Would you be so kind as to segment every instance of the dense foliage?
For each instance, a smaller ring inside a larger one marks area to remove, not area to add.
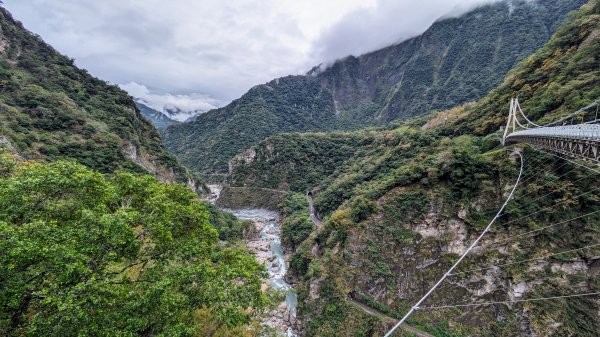
[[[495,214],[516,178],[519,159],[500,147],[498,130],[505,122],[508,100],[518,94],[525,113],[540,121],[554,120],[587,104],[600,96],[600,2],[592,0],[562,26],[544,47],[517,65],[500,85],[480,101],[377,130],[345,133],[346,143],[339,134],[315,134],[322,142],[307,141],[314,135],[283,135],[269,139],[257,146],[255,161],[238,162],[231,177],[236,184],[287,186],[264,178],[262,170],[267,167],[276,177],[312,177],[299,184],[286,184],[299,192],[308,187],[317,191],[315,201],[320,214],[326,217],[323,229],[312,233],[298,246],[290,264],[291,270],[299,280],[299,311],[306,323],[308,336],[381,335],[390,324],[366,315],[348,300],[348,294],[357,294],[355,299],[393,315],[403,312],[436,281]],[[597,175],[569,162],[559,161],[554,156],[524,148],[525,172],[515,198],[494,228],[488,240],[501,240],[557,223],[561,225],[503,245],[488,246],[464,261],[461,271],[514,261],[520,261],[600,243]],[[600,329],[597,317],[599,305],[595,297],[568,300],[428,311],[414,315],[410,323],[438,336],[512,336],[529,334],[595,336]],[[547,297],[567,294],[598,291],[600,284],[595,271],[598,249],[594,248],[556,256],[527,264],[518,264],[456,276],[431,296],[429,304],[452,304],[494,300],[502,301],[515,296],[515,288],[525,286],[524,298]],[[322,167],[311,167],[310,160],[317,166],[324,163],[312,155],[322,151],[332,160]],[[344,150],[345,146],[354,147],[350,155]]]
[[[207,204],[206,206],[210,215],[210,223],[219,233],[219,239],[228,242],[236,242],[236,241],[244,238],[244,236],[252,224],[250,221],[244,221],[240,220],[230,213],[222,210],[213,205]]]
[[[311,77],[289,76],[253,88],[241,98],[234,101],[228,106],[199,115],[195,121],[166,128],[161,131],[166,147],[178,156],[184,164],[200,173],[227,172],[227,161],[237,154],[240,150],[245,149],[270,136],[284,132],[332,130],[336,119],[330,112],[333,104],[330,92],[321,90],[318,80]]]
[[[31,162],[16,163],[5,156],[0,156],[0,324],[0,334],[8,336],[130,336],[134,335],[199,336],[209,332],[202,322],[208,318],[215,331],[227,331],[249,322],[253,311],[259,309],[266,303],[260,288],[264,271],[252,255],[237,247],[218,245],[219,234],[211,224],[209,211],[193,192],[178,184],[161,184],[151,177],[119,172],[106,176],[73,162],[59,161],[46,164]]]
[[[497,85],[514,65],[544,44],[569,12],[583,4],[585,0],[545,0],[541,1],[508,0],[484,6],[457,18],[447,18],[436,22],[422,35],[383,49],[357,57],[350,56],[324,69],[318,67],[305,76],[287,76],[256,87],[226,107],[211,111],[198,117],[195,122],[169,127],[163,131],[164,143],[189,167],[199,173],[227,172],[227,162],[236,154],[271,136],[287,132],[303,132],[341,130],[352,130],[447,108],[480,98]]]
[[[22,156],[32,159],[73,159],[91,168],[106,173],[119,169],[142,173],[149,171],[166,181],[178,181],[187,183],[190,175],[162,145],[158,134],[151,124],[143,119],[130,96],[118,87],[93,77],[83,70],[76,67],[73,60],[61,55],[37,36],[26,30],[4,8],[0,8],[0,38],[2,42],[0,50],[0,136],[5,136]]]
[[[228,184],[234,186],[263,187],[303,192],[313,189],[323,178],[332,174],[337,168],[340,163],[352,157],[358,149],[367,148],[373,140],[370,132],[339,133],[295,133],[279,135],[262,142],[252,149],[256,154],[252,161],[243,160],[244,153],[231,161],[232,171],[227,180]]]
[[[284,242],[287,246],[294,248],[300,245],[313,231],[315,227],[312,220],[309,217],[309,206],[307,198],[304,194],[296,193],[289,193],[283,200],[279,206],[284,220],[282,223],[282,230],[281,234]]]

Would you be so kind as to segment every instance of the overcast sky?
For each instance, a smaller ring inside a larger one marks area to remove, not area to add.
[[[421,33],[437,18],[450,12],[457,15],[486,0],[220,0],[3,0],[7,9],[30,30],[38,34],[62,53],[75,58],[78,65],[87,69],[95,76],[120,85],[134,96],[144,98],[155,105],[170,104],[187,109],[207,109],[224,104],[240,96],[251,87],[283,75],[304,73],[313,66],[351,54],[358,55],[403,40]]]

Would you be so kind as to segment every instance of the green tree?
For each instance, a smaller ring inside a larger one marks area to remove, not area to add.
[[[291,243],[293,247],[296,247],[306,239],[314,229],[314,225],[312,221],[305,215],[295,215],[286,218],[282,223],[282,235],[284,239]]]
[[[260,288],[264,271],[254,258],[241,249],[218,245],[218,233],[209,222],[209,211],[195,194],[180,185],[159,183],[152,177],[119,172],[106,177],[74,162],[33,163],[25,162],[16,165],[6,158],[0,161],[0,335],[13,336],[32,335],[55,336],[91,335],[96,336],[162,335],[167,336],[193,336],[203,329],[197,324],[198,310],[209,311],[215,318],[218,326],[233,328],[249,322],[253,312],[263,307],[265,300]]]

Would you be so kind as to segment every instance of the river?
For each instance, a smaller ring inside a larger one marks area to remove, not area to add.
[[[271,211],[256,209],[248,209],[244,210],[228,210],[241,220],[252,220],[260,234],[255,238],[247,240],[247,247],[254,252],[258,260],[266,265],[269,276],[269,285],[275,289],[285,292],[285,301],[271,312],[270,316],[266,323],[269,325],[282,330],[290,337],[296,336],[293,327],[296,322],[296,316],[297,296],[292,286],[285,281],[285,275],[288,269],[288,263],[281,247],[281,229],[278,222],[279,214]]]
[[[246,240],[246,245],[250,251],[256,255],[258,261],[265,264],[269,275],[269,279],[266,285],[285,293],[285,300],[268,314],[263,323],[276,329],[285,336],[292,337],[298,336],[294,330],[298,323],[296,318],[297,296],[295,291],[292,286],[285,281],[285,275],[288,269],[288,262],[281,246],[281,227],[279,221],[280,217],[277,212],[259,209],[243,209],[241,210],[224,210],[232,213],[239,219],[252,221],[256,229],[259,234]],[[209,186],[215,195],[212,202],[217,199],[220,191],[217,186]]]

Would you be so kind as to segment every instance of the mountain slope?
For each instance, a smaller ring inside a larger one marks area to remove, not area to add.
[[[268,139],[235,160],[230,182],[236,186],[291,188],[296,191],[315,190],[315,204],[325,223],[322,229],[300,237],[307,239],[295,249],[289,268],[298,280],[299,312],[308,336],[382,335],[391,325],[366,315],[352,305],[348,296],[398,318],[442,275],[494,216],[516,179],[519,162],[499,145],[499,129],[505,122],[509,97],[519,96],[524,111],[537,120],[553,120],[600,98],[600,1],[592,0],[568,20],[543,48],[518,64],[499,86],[478,102],[422,117],[385,129],[335,134],[282,135]],[[525,170],[522,185],[484,244],[486,248],[475,251],[459,269],[465,275],[454,275],[423,306],[546,297],[599,291],[597,249],[588,249],[537,260],[542,256],[600,243],[597,176],[568,162],[555,160],[552,156],[524,148]],[[575,299],[418,311],[408,323],[438,336],[598,336],[600,301],[596,296]],[[501,265],[530,259],[529,263]],[[562,224],[545,230],[539,229],[554,224]],[[300,233],[304,228],[286,230]],[[511,239],[502,244],[491,243]]]
[[[479,8],[458,18],[443,19],[435,23],[422,35],[398,44],[358,57],[350,56],[325,69],[317,67],[305,76],[288,76],[254,87],[246,94],[226,107],[202,114],[192,123],[170,127],[163,131],[164,142],[184,163],[199,173],[226,172],[228,160],[240,151],[266,138],[283,132],[349,130],[370,125],[376,125],[450,107],[480,98],[493,88],[516,63],[544,44],[569,11],[579,7],[584,0],[546,0],[530,1],[508,0]]]
[[[144,104],[136,101],[136,105],[143,117],[158,129],[166,127],[172,125],[179,123],[178,122],[170,118],[164,114],[156,110],[155,110]]]
[[[175,157],[165,150],[156,131],[148,121],[144,120],[131,97],[117,87],[93,77],[84,70],[76,68],[73,60],[60,54],[12,18],[9,12],[1,7],[0,12],[0,134],[23,157],[30,159],[43,159],[50,160],[68,158],[105,173],[120,169],[138,172],[150,172],[163,181],[176,181],[188,184],[195,189],[199,186],[185,168],[179,164]]]

